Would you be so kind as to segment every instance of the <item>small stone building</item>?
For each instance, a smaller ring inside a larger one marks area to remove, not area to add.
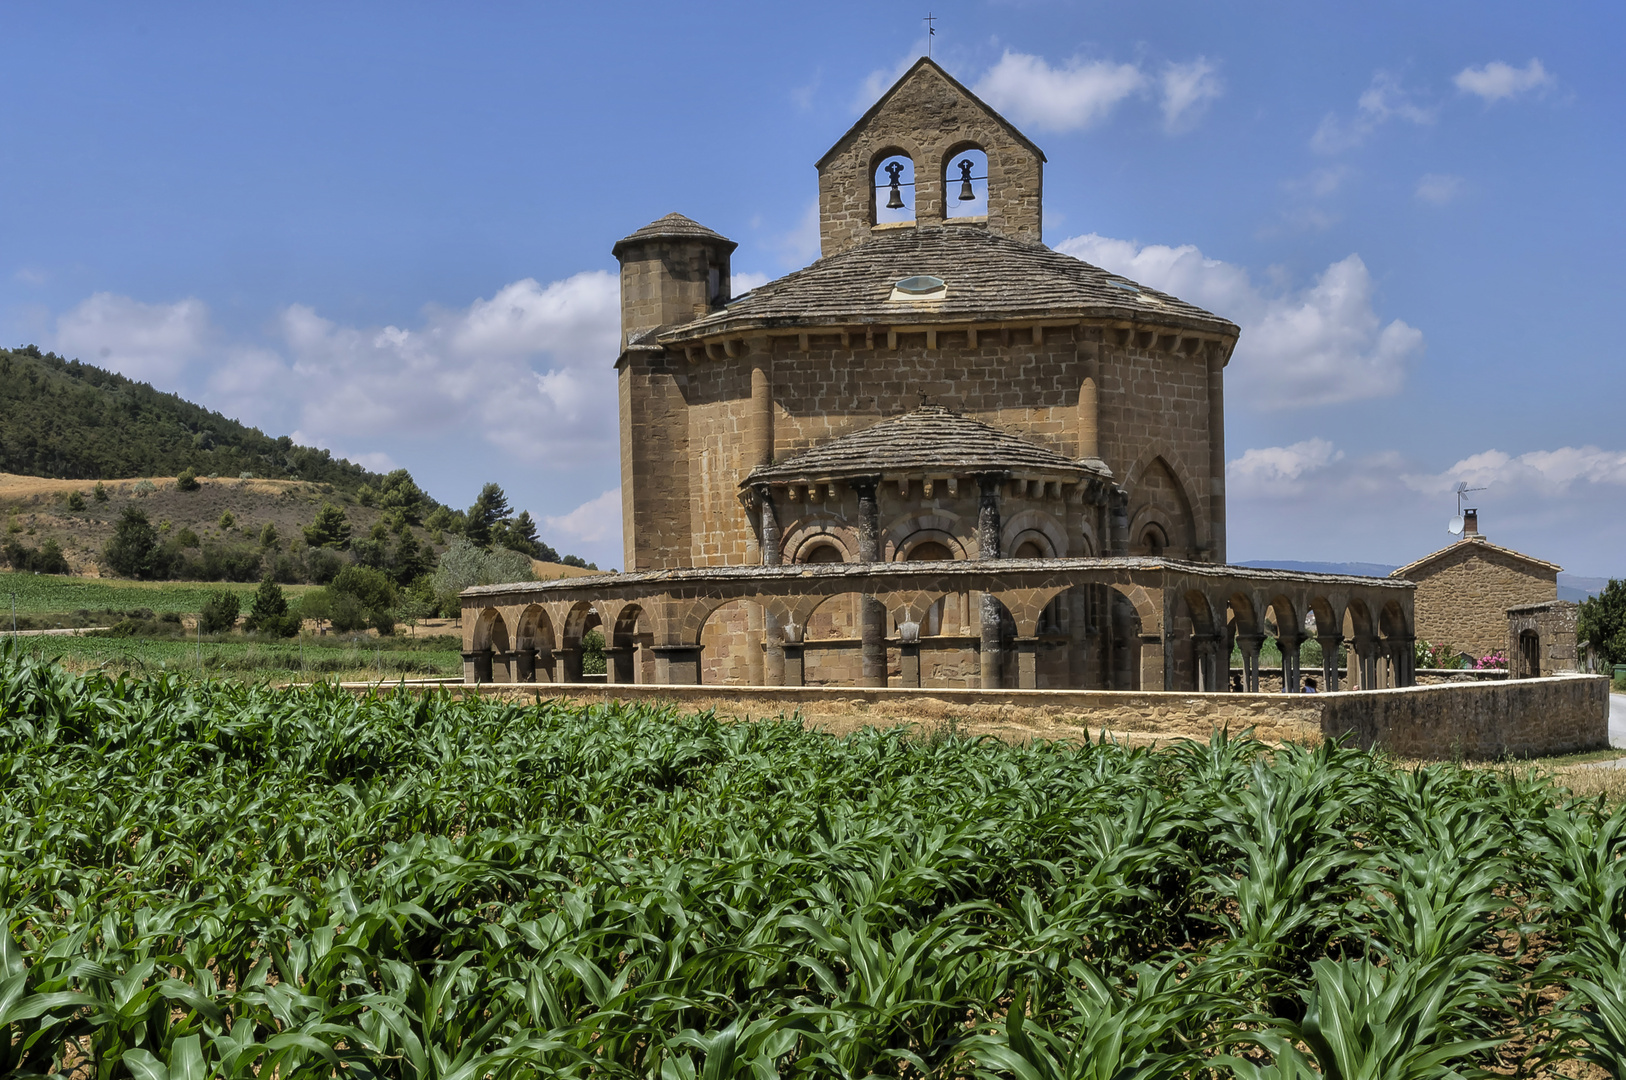
[[[1241,652],[1244,687],[1257,688],[1260,647],[1267,634],[1283,642],[1294,690],[1301,642],[1322,641],[1324,687],[1335,688],[1340,645],[1347,642],[1363,686],[1410,683],[1412,586],[1408,582],[1254,570],[1226,565],[1223,375],[1240,330],[1228,319],[1046,247],[1042,240],[1044,153],[933,61],[923,57],[816,162],[822,257],[811,265],[737,296],[730,280],[734,242],[675,212],[616,241],[623,305],[618,377],[625,573],[611,577],[471,589],[464,594],[466,671],[470,681],[578,681],[582,635],[602,628],[610,682],[1225,690],[1233,648]]]
[[[1415,582],[1416,638],[1476,657],[1509,649],[1509,608],[1556,601],[1559,566],[1489,542],[1478,530],[1477,511],[1470,510],[1464,515],[1465,529],[1459,541],[1392,572],[1391,577]]]
[[[1552,600],[1541,603],[1511,607],[1506,613],[1508,622],[1507,652],[1512,677],[1531,678],[1579,671],[1577,640],[1579,605],[1570,601]]]

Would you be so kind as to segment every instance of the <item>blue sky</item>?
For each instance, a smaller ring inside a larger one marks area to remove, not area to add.
[[[607,565],[620,565],[614,401],[615,239],[673,209],[739,240],[734,269],[747,281],[780,275],[816,258],[814,161],[923,48],[923,9],[831,2],[817,5],[5,5],[0,11],[8,68],[0,106],[0,342],[35,343],[148,380],[277,434],[285,432],[378,467],[405,465],[440,499],[465,506],[488,479],[543,521],[549,541]],[[1622,291],[1623,92],[1616,52],[1626,20],[1619,5],[1076,3],[939,4],[935,56],[1046,149],[1046,242],[1207,306],[1244,326],[1227,390],[1231,558],[1406,562],[1444,544],[1457,480],[1473,482],[1489,538],[1588,574],[1626,574],[1626,375],[1616,318]]]

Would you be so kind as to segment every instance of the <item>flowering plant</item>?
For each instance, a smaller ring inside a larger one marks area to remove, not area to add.
[[[1510,666],[1507,656],[1500,650],[1496,650],[1478,659],[1475,663],[1475,668],[1479,670],[1492,669],[1506,669]]]

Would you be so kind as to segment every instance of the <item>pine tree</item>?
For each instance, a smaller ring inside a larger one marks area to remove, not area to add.
[[[343,549],[349,546],[351,531],[351,526],[343,509],[330,503],[324,505],[311,525],[303,527],[303,531],[307,544],[312,547]]]
[[[510,511],[506,496],[497,483],[486,483],[475,502],[468,511],[464,534],[471,542],[484,549],[491,548],[499,524],[507,521]]]

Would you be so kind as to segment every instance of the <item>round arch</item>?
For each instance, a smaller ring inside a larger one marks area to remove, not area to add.
[[[926,545],[935,545],[948,553],[948,561],[962,561],[968,557],[964,548],[960,541],[950,533],[939,529],[922,528],[904,537],[895,545],[891,562],[922,561],[914,557],[914,553]]]

